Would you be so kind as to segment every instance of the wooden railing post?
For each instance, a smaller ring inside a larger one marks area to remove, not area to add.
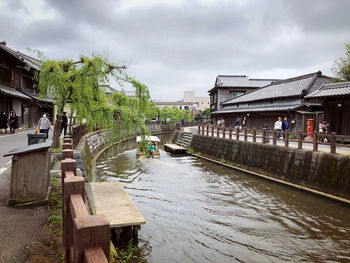
[[[265,140],[266,132],[264,129],[262,132],[262,144],[265,144]]]
[[[220,131],[220,130],[219,126],[216,126],[217,132],[217,137],[219,137]]]
[[[256,142],[256,130],[257,129],[253,128],[253,142]]]
[[[318,151],[318,132],[316,131],[314,131],[313,142],[313,151]]]
[[[79,176],[74,176],[73,172],[65,172],[66,177],[64,180],[64,193],[62,202],[63,206],[62,205],[63,221],[63,242],[65,249],[66,255],[70,255],[70,250],[73,243],[73,221],[72,216],[70,212],[70,196],[74,194],[81,195],[82,199],[85,200],[85,192],[84,185],[85,181],[83,177]],[[66,262],[70,262],[70,258],[68,256]],[[68,174],[71,173],[71,175]]]
[[[71,261],[73,263],[84,263],[84,253],[86,249],[93,248],[97,248],[99,247],[103,250],[108,262],[110,257],[110,242],[111,232],[109,223],[105,216],[89,215],[81,195],[74,194],[70,196],[70,212],[72,216],[73,222],[73,237],[72,252],[70,253]]]
[[[288,131],[286,131],[284,132],[285,140],[284,138],[285,146],[286,147],[290,146],[289,145],[289,135]]]
[[[214,126],[212,126],[211,129],[211,135],[213,138],[214,134]]]
[[[108,263],[108,261],[101,247],[98,248],[93,248],[85,249],[84,254],[84,263]]]
[[[330,145],[331,149],[331,153],[336,153],[336,133],[334,132],[332,132],[330,138],[330,143],[331,143]]]
[[[247,139],[248,135],[247,137],[248,131],[248,130],[246,127],[244,130],[244,142],[247,142]]]
[[[209,136],[209,125],[207,125],[206,128],[207,136]]]
[[[232,139],[232,128],[230,126],[229,131],[229,139]]]
[[[62,150],[62,160],[69,158],[73,159],[73,157],[74,151],[71,149],[64,149],[66,150]]]
[[[62,146],[62,150],[69,149],[73,149],[73,147],[72,143],[63,143]]]
[[[276,140],[277,142],[276,136],[276,132],[274,129],[272,133],[273,137],[273,145],[276,145]]]
[[[198,125],[198,135],[200,135],[200,125]]]
[[[110,257],[110,234],[111,232],[109,224],[107,220],[104,216],[100,216],[92,215],[93,216],[76,217],[74,220],[73,245],[73,250],[74,252],[73,257],[74,263],[84,263],[84,251],[89,248],[99,247],[103,250],[108,262]]]
[[[61,169],[62,185],[63,187],[64,181],[65,172],[70,171],[72,171],[76,176],[76,160],[75,160],[71,158],[67,158],[61,161]]]
[[[224,126],[222,129],[223,134],[223,138],[225,138],[226,132],[226,130]]]
[[[236,141],[239,141],[239,134],[240,130],[238,126],[236,129]]]
[[[202,125],[202,135],[204,135],[205,127],[206,126]]]
[[[298,149],[302,149],[302,131],[298,131],[297,135],[298,143]]]

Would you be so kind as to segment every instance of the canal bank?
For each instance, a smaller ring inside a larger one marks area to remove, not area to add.
[[[277,146],[230,140],[221,138],[198,135],[194,135],[190,145],[190,151],[200,156],[216,160],[234,167],[242,169],[246,172],[264,177],[275,181],[281,183],[291,184],[301,189],[316,193],[320,192],[323,196],[330,197],[326,195],[328,194],[340,197],[338,201],[344,201],[343,198],[350,200],[350,157],[336,154],[332,154],[281,147]],[[174,138],[178,137],[178,132],[175,132]]]

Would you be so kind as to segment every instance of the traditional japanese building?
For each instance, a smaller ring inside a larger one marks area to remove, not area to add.
[[[323,107],[324,114],[324,118],[329,124],[329,130],[338,134],[345,135],[350,135],[350,82],[342,82],[338,83],[334,83],[324,84],[318,89],[304,97],[312,103],[321,103]],[[317,127],[318,123],[315,123]]]
[[[210,96],[210,111],[213,112],[219,110],[222,102],[226,101],[244,94],[267,85],[277,80],[271,79],[251,79],[244,75],[218,75],[215,82],[214,87],[210,90],[208,92]]]
[[[38,92],[34,87],[34,81],[33,79],[35,72],[40,71],[40,62],[36,59],[17,51],[15,51],[8,47],[4,41],[0,43],[0,111],[9,115],[10,111],[14,110],[19,118],[19,125],[27,125],[31,127],[37,123],[43,112],[48,112],[52,121],[53,119],[54,109],[52,100],[48,98],[40,98]]]
[[[225,118],[225,125],[233,125],[234,121],[238,118],[249,128],[253,128],[262,129],[266,123],[271,130],[277,118],[286,116],[290,121],[292,131],[302,130],[306,131],[306,125],[307,119],[311,118],[315,119],[315,124],[318,119],[323,119],[323,111],[322,104],[318,102],[314,102],[306,101],[305,96],[320,88],[322,84],[330,82],[331,78],[324,76],[319,72],[309,74],[287,79],[273,82],[261,88],[252,91],[245,94],[221,103],[221,107],[217,110],[212,112],[213,118]]]

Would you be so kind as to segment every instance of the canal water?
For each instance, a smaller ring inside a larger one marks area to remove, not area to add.
[[[242,173],[229,168],[188,155],[172,155],[161,150],[161,159],[137,159],[134,143],[125,146],[120,154],[107,152],[98,159],[96,173],[99,181],[120,181],[146,220],[139,233],[140,260],[148,262],[260,262],[350,262],[350,208],[324,199]],[[163,137],[161,141],[167,141],[170,137]]]

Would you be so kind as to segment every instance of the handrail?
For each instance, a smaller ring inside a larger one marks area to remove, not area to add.
[[[297,149],[303,149],[303,145],[306,144],[312,145],[312,151],[319,151],[319,145],[325,145],[330,147],[330,153],[336,153],[337,146],[338,147],[350,148],[350,145],[336,143],[339,141],[343,141],[346,140],[350,141],[350,136],[346,135],[338,135],[333,132],[329,134],[327,133],[320,133],[316,131],[313,133],[309,133],[300,131],[296,132],[286,131],[280,131],[264,129],[254,129],[244,128],[242,129],[230,127],[222,127],[211,125],[198,125],[198,134],[207,136],[211,136],[220,137],[226,139],[242,140],[247,142],[250,137],[252,142],[256,143],[258,138],[258,142],[264,144],[269,144],[272,138],[272,144],[282,146],[277,143],[280,142],[284,142],[283,147],[290,147],[290,143],[297,143]],[[327,140],[325,143],[325,139]]]
[[[73,157],[72,141],[65,137],[64,148],[62,152],[61,170],[62,172],[62,191],[63,189],[62,204],[63,232],[63,242],[65,249],[65,262],[74,263],[89,263],[93,262],[104,263],[108,263],[110,255],[110,228],[109,223],[104,216],[90,215],[84,202],[85,198],[85,179],[81,176],[77,176],[76,169],[76,162]]]

